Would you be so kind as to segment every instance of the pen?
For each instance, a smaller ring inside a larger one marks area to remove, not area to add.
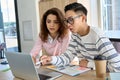
[[[94,69],[90,67],[86,67],[88,68],[92,70]]]
[[[43,61],[42,60],[37,62],[36,61],[36,65],[38,65],[42,63]]]

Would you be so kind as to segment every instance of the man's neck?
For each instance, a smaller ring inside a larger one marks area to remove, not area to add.
[[[85,28],[80,32],[77,33],[81,36],[84,36],[88,34],[90,30],[90,26],[87,25],[83,27]]]

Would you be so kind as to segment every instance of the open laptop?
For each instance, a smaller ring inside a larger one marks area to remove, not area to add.
[[[21,53],[15,52],[5,52],[6,57],[7,59],[12,72],[15,77],[27,80],[53,80],[61,76],[62,76],[62,74],[58,72],[53,71],[53,72],[50,71],[46,69],[40,68],[40,69],[38,72],[37,69],[35,67],[31,57],[30,54]]]
[[[119,80],[120,78],[120,72],[111,72],[110,75],[110,80]]]

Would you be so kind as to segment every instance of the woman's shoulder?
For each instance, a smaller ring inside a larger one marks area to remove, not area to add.
[[[72,34],[73,33],[69,30],[64,37],[65,38],[70,38]]]
[[[70,41],[72,33],[70,31],[60,40],[65,41]]]
[[[36,40],[36,43],[40,43],[40,44],[44,43],[40,37],[38,36]]]

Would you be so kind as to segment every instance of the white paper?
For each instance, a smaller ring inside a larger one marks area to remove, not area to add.
[[[60,68],[53,66],[49,66],[46,68],[50,69],[63,73],[71,76],[75,76],[90,70],[92,70],[88,68],[84,68],[79,66],[76,66],[72,65],[74,66],[70,65],[72,66],[58,67]]]
[[[23,34],[24,40],[28,41],[32,41],[33,39],[33,35],[32,22],[31,20],[27,21],[23,21],[22,25],[23,23]]]

